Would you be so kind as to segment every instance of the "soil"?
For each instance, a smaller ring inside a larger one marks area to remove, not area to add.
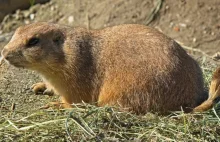
[[[9,13],[11,13],[18,9],[26,9],[28,8],[35,3],[45,3],[49,1],[50,0],[36,0],[38,1],[30,0],[18,0],[20,1],[16,0],[1,0],[0,3],[0,23],[3,20],[4,16],[8,14]]]
[[[54,0],[44,4],[37,4],[26,10],[18,10],[14,13],[6,16],[0,25],[0,51],[8,41],[16,28],[21,25],[39,21],[47,21],[72,26],[79,26],[86,27],[90,29],[99,29],[104,27],[127,23],[135,23],[147,25],[154,27],[190,48],[188,51],[193,57],[199,61],[202,61],[202,65],[206,64],[209,67],[214,67],[220,64],[216,61],[213,61],[211,57],[220,50],[220,0],[214,0],[210,1],[204,0],[194,0],[190,1],[182,0],[171,1],[167,0],[114,0],[94,0],[90,1],[86,0]],[[15,110],[28,112],[29,111],[40,107],[53,99],[53,98],[46,96],[37,96],[33,94],[29,88],[32,84],[40,80],[38,76],[34,72],[21,69],[22,70],[9,66],[4,66],[0,68],[0,102],[1,110],[10,110],[12,105],[16,104]]]

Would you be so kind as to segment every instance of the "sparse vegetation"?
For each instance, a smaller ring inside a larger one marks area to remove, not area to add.
[[[5,115],[0,116],[0,136],[3,141],[53,141],[216,141],[216,142],[220,140],[220,102],[211,110],[204,113],[190,114],[186,114],[182,112],[173,112],[167,116],[162,116],[155,114],[149,113],[143,116],[140,116],[125,112],[121,112],[116,109],[108,107],[97,107],[87,104],[77,104],[74,109],[60,110],[53,109],[43,110],[36,110],[32,112],[19,112],[11,110],[1,113]],[[210,82],[210,78],[212,70],[204,69],[204,77],[206,82]]]
[[[69,110],[39,110],[29,115],[24,115],[25,112],[9,112],[7,114],[0,117],[0,136],[3,141],[51,141],[129,141],[195,141],[220,141],[220,110],[213,109],[205,113],[193,114],[185,114],[181,112],[174,112],[168,116],[160,116],[150,113],[143,116],[139,116],[129,113],[116,111],[112,108],[106,107],[98,108],[94,106],[86,104],[83,104]],[[15,117],[18,113],[22,113],[23,117]]]

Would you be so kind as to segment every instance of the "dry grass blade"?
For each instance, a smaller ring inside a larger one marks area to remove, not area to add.
[[[181,45],[184,49],[196,52],[201,53],[203,56],[208,57],[211,59],[212,59],[212,56],[210,56],[203,51],[199,49],[194,49],[196,48],[186,46],[182,43],[181,42],[176,40],[177,43]]]
[[[139,116],[129,113],[117,111],[117,108],[103,107],[96,107],[92,105],[82,104],[72,109],[66,110],[56,110],[44,111],[40,110],[38,111],[18,119],[12,118],[8,118],[7,115],[0,117],[0,137],[6,141],[11,139],[15,141],[22,141],[30,139],[34,141],[55,139],[58,141],[109,141],[158,141],[162,140],[167,141],[217,141],[220,137],[219,129],[220,130],[219,122],[220,123],[219,117],[220,113],[217,109],[214,111],[209,111],[205,113],[193,114],[183,114],[183,112],[177,112],[165,117],[150,113],[143,116]]]
[[[146,25],[149,25],[154,19],[157,14],[161,8],[163,1],[164,0],[157,0],[156,2],[156,6],[153,8],[148,17],[146,23]]]

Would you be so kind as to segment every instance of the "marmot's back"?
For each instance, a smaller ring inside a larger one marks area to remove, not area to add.
[[[103,66],[105,73],[104,80],[99,99],[101,105],[106,104],[114,105],[118,102],[120,106],[131,107],[131,110],[142,113],[149,111],[181,110],[181,105],[183,108],[187,107],[191,109],[198,105],[197,101],[203,93],[203,81],[201,69],[195,61],[173,40],[167,37],[154,29],[138,25],[124,25],[111,28],[108,28],[101,32],[100,37],[105,37],[105,41],[101,47],[102,51],[99,58],[99,65]]]

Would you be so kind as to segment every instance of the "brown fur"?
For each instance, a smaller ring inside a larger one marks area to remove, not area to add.
[[[89,30],[81,28],[73,28],[61,26],[56,24],[40,23],[35,23],[18,28],[11,40],[5,47],[2,52],[2,56],[11,64],[18,67],[22,67],[37,71],[44,79],[47,83],[51,85],[55,93],[60,95],[63,103],[69,104],[82,102],[91,103],[97,102],[98,106],[111,105],[115,105],[136,113],[145,113],[151,111],[156,111],[162,113],[170,111],[181,110],[181,106],[186,110],[191,109],[198,105],[198,100],[203,94],[203,82],[201,69],[196,62],[183,50],[181,46],[171,39],[154,29],[141,25],[130,24],[111,27],[100,30]],[[36,46],[30,47],[26,47],[31,37],[37,37],[41,40]]]
[[[209,93],[209,98],[204,102],[200,105],[193,109],[195,110],[192,111],[197,112],[202,112],[207,110],[213,107],[214,103],[214,100],[218,97],[220,97],[220,68],[216,68],[218,69],[213,73],[213,75],[210,86]]]

